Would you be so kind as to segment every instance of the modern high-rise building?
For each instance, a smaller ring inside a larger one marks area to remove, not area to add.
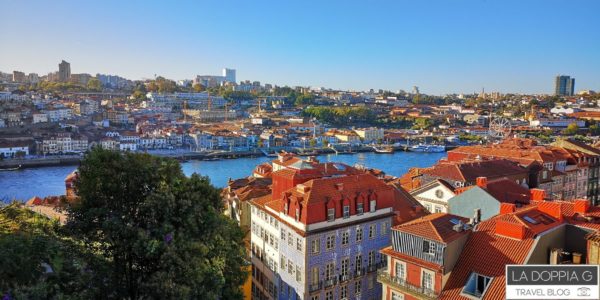
[[[222,74],[226,81],[233,83],[236,83],[236,71],[235,69],[231,69],[225,68],[222,70]]]
[[[570,77],[571,76],[563,75],[558,75],[555,79],[555,95],[566,96],[570,96],[574,95],[574,93],[575,79]]]
[[[62,61],[59,65],[59,81],[64,82],[66,82],[70,80],[71,74],[70,63],[67,62],[63,60]]]

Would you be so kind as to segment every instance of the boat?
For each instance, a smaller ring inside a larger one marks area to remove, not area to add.
[[[374,149],[375,153],[384,154],[390,154],[394,153],[394,148],[391,146],[386,146],[378,148],[379,147],[373,146],[371,147]]]
[[[15,171],[21,169],[22,165],[18,165],[17,167],[7,168],[0,168],[0,171]]]
[[[446,150],[444,145],[440,145],[422,144],[417,144],[419,145],[415,145],[408,147],[408,150],[412,152],[417,152],[436,153],[445,152],[445,150]]]

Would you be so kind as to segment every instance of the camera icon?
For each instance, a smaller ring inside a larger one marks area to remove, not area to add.
[[[589,288],[585,287],[582,287],[577,289],[577,295],[580,296],[590,296],[591,294],[591,290]]]

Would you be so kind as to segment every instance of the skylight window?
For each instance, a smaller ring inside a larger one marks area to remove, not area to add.
[[[528,216],[524,216],[523,219],[529,223],[533,224],[535,224],[533,225],[538,224],[538,222],[530,217]]]
[[[482,298],[486,291],[492,279],[491,277],[484,276],[474,272],[472,272],[467,282],[462,291],[462,293],[471,296],[478,298]]]

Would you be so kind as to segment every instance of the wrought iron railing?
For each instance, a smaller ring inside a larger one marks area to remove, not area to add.
[[[422,287],[417,286],[406,281],[405,279],[390,275],[385,269],[380,269],[377,273],[378,281],[388,284],[408,293],[413,295],[421,299],[436,299],[438,295],[435,291],[428,288]]]

